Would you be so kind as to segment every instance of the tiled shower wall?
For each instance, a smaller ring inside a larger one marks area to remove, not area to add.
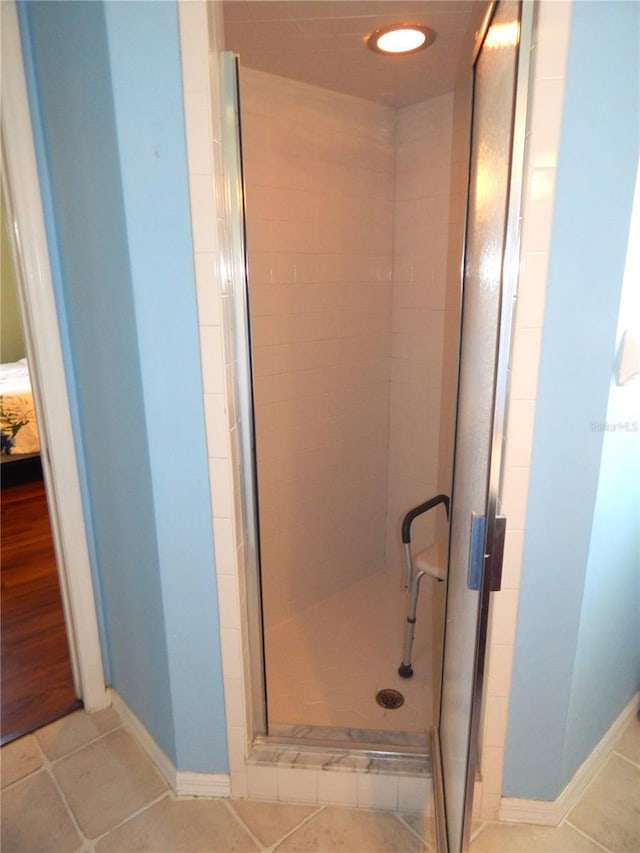
[[[389,396],[394,176],[394,110],[373,103],[249,69],[241,69],[241,93],[254,368],[254,383],[264,607],[270,627],[362,578],[384,569]]]
[[[394,570],[402,561],[400,523],[407,510],[440,492],[450,494],[457,362],[461,259],[468,160],[468,94],[452,92],[396,111],[396,168],[393,277],[392,344],[387,524],[387,569]],[[443,532],[445,514],[439,509],[415,521],[411,529],[414,552],[425,547]]]

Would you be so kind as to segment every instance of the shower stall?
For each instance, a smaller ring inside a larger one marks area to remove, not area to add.
[[[413,678],[399,677],[407,612],[401,523],[406,511],[438,493],[450,493],[460,314],[460,279],[469,152],[470,90],[468,85],[409,104],[391,106],[243,66],[241,54],[239,81],[246,230],[266,704],[269,734],[408,745],[426,750],[426,732],[434,720],[443,633],[444,585],[427,576],[422,582],[418,604]],[[442,507],[414,520],[411,547],[416,553],[435,543],[446,561],[447,519]],[[401,694],[399,708],[376,703],[378,692],[391,689]]]
[[[459,42],[459,69],[442,91],[388,87],[380,73],[370,80],[381,90],[352,91],[325,65],[333,87],[294,74],[286,78],[283,62],[250,61],[263,24],[249,27],[249,61],[227,59],[225,133],[227,207],[234,269],[225,271],[234,312],[235,375],[241,415],[234,437],[242,457],[245,576],[239,578],[250,630],[246,639],[252,671],[252,743],[267,762],[281,762],[280,745],[292,748],[288,758],[318,760],[306,747],[332,751],[331,766],[362,751],[399,765],[348,764],[349,769],[420,776],[428,773],[431,749],[439,848],[460,849],[469,843],[490,594],[499,588],[506,521],[500,514],[499,494],[511,323],[518,272],[519,231],[533,4],[507,0],[483,5],[459,1],[474,49]],[[260,17],[271,5],[246,3]],[[309,4],[274,4],[275,13]],[[227,31],[228,47],[245,25]],[[305,30],[301,20],[290,31]]]

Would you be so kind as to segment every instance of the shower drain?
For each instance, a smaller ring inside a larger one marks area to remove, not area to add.
[[[397,690],[390,688],[379,690],[376,696],[376,701],[379,706],[386,709],[396,709],[400,707],[404,704],[404,697],[402,693]]]

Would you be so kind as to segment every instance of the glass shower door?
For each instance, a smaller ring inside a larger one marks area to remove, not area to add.
[[[434,738],[434,770],[438,824],[438,849],[458,852],[468,847],[474,782],[476,777],[479,724],[490,591],[498,589],[505,521],[499,517],[498,497],[511,311],[517,273],[519,200],[524,142],[524,115],[532,9],[512,0],[502,0],[490,7],[474,61],[472,136],[466,236],[458,400],[442,686],[439,725]],[[520,51],[521,31],[526,34],[525,46]]]

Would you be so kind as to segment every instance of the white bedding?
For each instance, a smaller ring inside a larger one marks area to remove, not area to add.
[[[4,457],[14,457],[26,454],[38,453],[40,449],[29,371],[26,358],[16,362],[0,365],[0,427],[2,442],[0,453]]]

